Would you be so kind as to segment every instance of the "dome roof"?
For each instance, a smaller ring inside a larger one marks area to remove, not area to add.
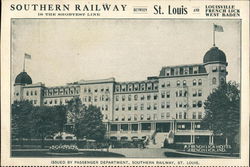
[[[203,63],[213,62],[215,61],[219,62],[226,63],[226,56],[224,52],[217,47],[213,47],[208,51],[207,51],[203,59]]]
[[[22,72],[18,74],[15,80],[15,84],[23,84],[21,85],[26,84],[32,84],[32,80],[30,76],[25,72]]]

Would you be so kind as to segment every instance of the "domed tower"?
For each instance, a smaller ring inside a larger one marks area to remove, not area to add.
[[[14,88],[14,96],[13,100],[15,101],[15,100],[19,101],[23,99],[23,86],[30,84],[32,84],[32,80],[30,76],[26,73],[28,72],[22,72],[20,73],[19,73],[15,79]]]
[[[226,82],[226,77],[227,73],[226,69],[227,65],[226,56],[224,52],[217,47],[215,46],[212,47],[212,48],[205,53],[203,60],[204,65],[208,74],[208,87],[212,89],[211,90],[218,87],[221,83]]]

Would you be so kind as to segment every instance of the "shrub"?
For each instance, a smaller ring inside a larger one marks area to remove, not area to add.
[[[78,151],[78,147],[75,145],[52,145],[49,149],[50,152],[57,153],[77,153]]]

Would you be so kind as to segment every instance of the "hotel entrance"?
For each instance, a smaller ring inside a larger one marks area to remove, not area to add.
[[[169,132],[170,130],[170,123],[156,123],[156,132]]]

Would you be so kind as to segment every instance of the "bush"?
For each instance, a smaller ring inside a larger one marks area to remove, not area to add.
[[[52,145],[49,149],[50,152],[55,153],[77,153],[78,151],[78,147],[75,145]]]

